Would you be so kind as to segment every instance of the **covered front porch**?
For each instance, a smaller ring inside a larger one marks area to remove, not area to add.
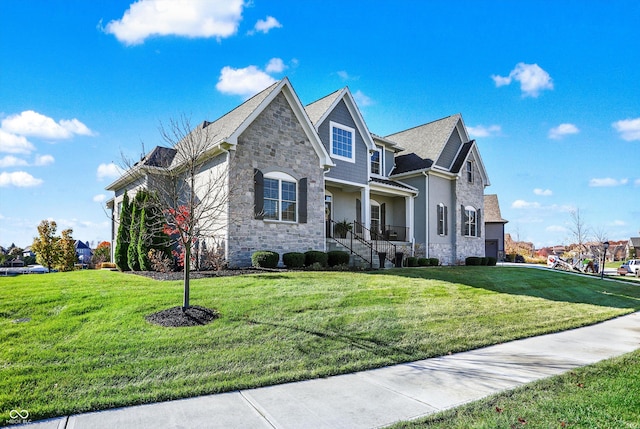
[[[382,182],[372,181],[365,185],[337,182],[326,180],[325,187],[325,232],[329,250],[336,243],[350,250],[358,249],[368,255],[366,259],[370,259],[379,253],[385,253],[392,262],[398,246],[412,247],[413,239],[413,211],[414,197],[418,193],[408,187],[400,187],[389,181]]]

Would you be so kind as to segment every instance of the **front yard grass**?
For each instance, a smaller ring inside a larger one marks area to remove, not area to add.
[[[640,287],[544,270],[496,267],[443,267],[393,270],[369,273],[333,272],[288,272],[196,280],[191,282],[191,303],[220,311],[220,318],[209,325],[185,328],[163,328],[146,322],[146,315],[181,304],[182,286],[181,282],[161,282],[129,274],[103,271],[87,271],[0,278],[0,422],[9,419],[10,409],[27,409],[32,419],[215,393],[356,371],[467,350],[516,339],[590,324],[640,309]]]
[[[607,360],[557,376],[545,379],[450,410],[411,422],[405,422],[392,426],[393,429],[423,429],[526,428],[530,429],[571,428],[640,428],[640,402],[637,395],[640,390],[640,350],[622,356]]]

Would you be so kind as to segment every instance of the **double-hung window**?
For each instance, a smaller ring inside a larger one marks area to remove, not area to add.
[[[384,150],[380,147],[376,146],[376,151],[371,154],[371,174],[379,175],[383,175],[383,157],[382,155]]]
[[[355,161],[355,129],[330,121],[330,139],[331,157],[354,163]]]
[[[473,237],[477,236],[477,212],[473,207],[467,206],[464,209],[464,235]]]
[[[269,173],[264,175],[264,219],[293,222],[297,222],[297,183],[292,177],[284,173]]]
[[[448,235],[448,226],[447,211],[447,207],[443,203],[439,203],[437,207],[437,215],[438,223],[437,227],[438,231],[438,235],[444,236]]]
[[[473,183],[474,179],[473,170],[473,162],[471,161],[467,161],[466,166],[467,179],[469,183]]]

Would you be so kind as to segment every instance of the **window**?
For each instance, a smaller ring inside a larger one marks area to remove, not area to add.
[[[371,199],[371,207],[370,205],[371,213],[370,230],[373,235],[376,235],[371,239],[377,239],[377,235],[381,233],[381,208],[379,203]]]
[[[331,157],[350,162],[355,162],[355,154],[354,139],[355,133],[354,129],[332,122],[330,122],[330,126],[331,130],[330,135]]]
[[[463,208],[464,219],[463,230],[463,235],[467,236],[471,236],[473,237],[477,236],[477,211],[472,207],[468,206]]]
[[[473,183],[474,179],[473,174],[473,165],[472,161],[467,161],[466,165],[466,169],[467,177],[469,183]]]
[[[281,221],[296,222],[297,218],[297,182],[290,176],[283,173],[269,173],[264,175],[263,202],[263,215],[264,219],[277,220]]]
[[[444,236],[448,235],[448,225],[447,212],[447,208],[444,204],[440,203],[437,207],[437,215],[438,223],[437,227],[438,231],[438,235]]]
[[[383,149],[380,147],[376,147],[376,151],[371,154],[371,173],[377,175],[383,175],[384,168],[383,165]]]

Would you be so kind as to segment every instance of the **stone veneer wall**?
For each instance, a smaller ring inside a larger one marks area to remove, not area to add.
[[[230,187],[233,191],[229,206],[229,215],[230,219],[227,260],[231,267],[251,266],[251,254],[258,250],[272,250],[281,254],[294,251],[323,250],[325,246],[324,191],[324,181],[323,170],[319,163],[319,158],[284,95],[281,92],[240,136],[235,150],[231,151],[230,160]],[[254,212],[254,169],[258,169],[265,173],[277,171],[286,173],[299,180],[307,177],[307,223],[278,222],[255,219]]]
[[[434,258],[438,258],[441,265],[454,265],[456,262],[453,257],[453,245],[449,243],[429,243],[429,256]]]
[[[463,165],[463,172],[457,181],[456,188],[457,203],[455,208],[456,230],[456,254],[457,262],[464,262],[465,258],[471,256],[485,256],[484,199],[484,186],[477,165],[472,154],[469,159],[473,161],[474,177],[473,183],[469,183],[467,179],[465,167]],[[481,228],[481,237],[466,237],[461,234],[461,226],[464,220],[461,211],[461,205],[468,206],[473,206],[476,210],[480,208],[481,214],[481,218],[478,227]]]

